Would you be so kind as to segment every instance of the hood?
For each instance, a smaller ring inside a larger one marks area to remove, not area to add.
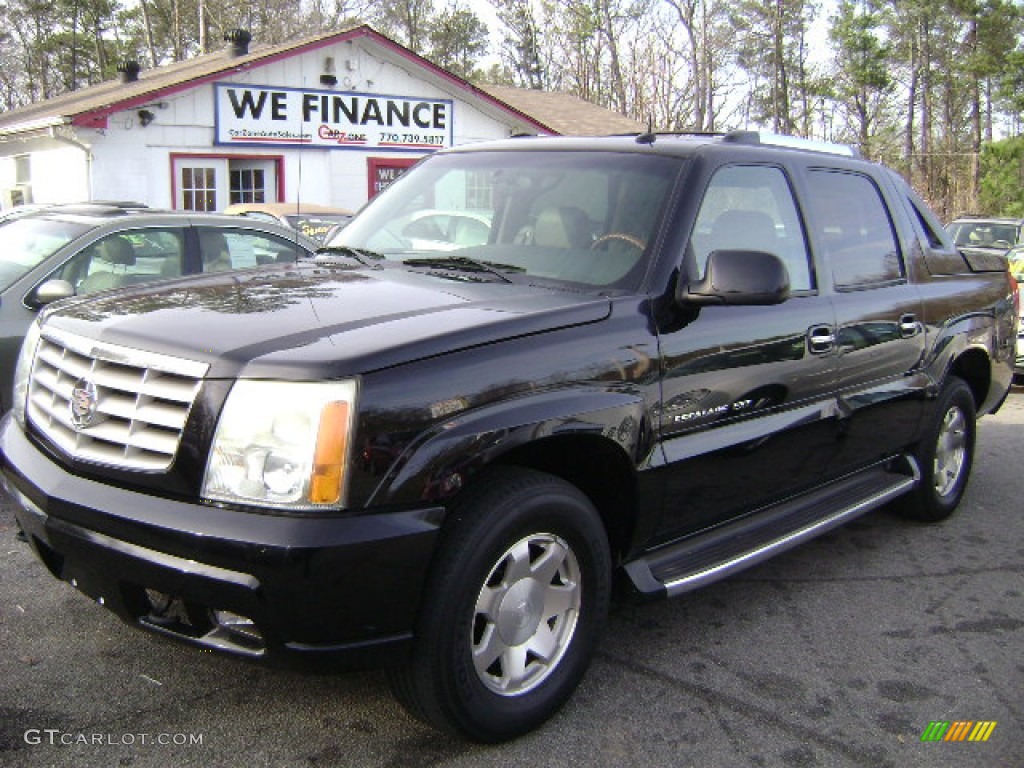
[[[148,288],[123,290],[60,303],[47,313],[46,324],[103,342],[167,354],[210,363],[210,378],[269,377],[292,379],[329,378],[364,373],[458,350],[571,326],[597,322],[607,317],[611,305],[606,297],[558,290],[525,283],[475,282],[438,274],[387,267],[381,269],[302,263],[284,267],[183,279]]]

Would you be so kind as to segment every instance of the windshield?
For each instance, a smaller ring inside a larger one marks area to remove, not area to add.
[[[435,155],[403,175],[330,241],[329,246],[352,249],[370,257],[399,260],[413,266],[492,269],[507,273],[594,286],[631,287],[643,274],[645,254],[682,161],[664,156],[600,152],[477,152]]]
[[[1018,227],[1011,223],[1005,223],[986,221],[975,222],[955,222],[949,226],[949,230],[957,246],[1007,249],[1018,243]]]
[[[308,237],[320,242],[338,225],[347,223],[353,216],[345,214],[313,214],[307,215],[295,214],[284,217],[292,227]]]
[[[0,225],[0,290],[4,290],[59,250],[70,241],[89,230],[90,226],[78,223],[37,218],[30,216],[7,221]]]

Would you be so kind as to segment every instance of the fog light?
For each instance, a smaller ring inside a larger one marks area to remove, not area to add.
[[[254,622],[247,617],[228,611],[214,609],[212,613],[215,624],[221,629],[237,638],[241,641],[253,644],[262,644],[262,636]]]
[[[154,589],[145,589],[146,597],[149,603],[150,612],[153,617],[163,617],[167,614],[174,599],[169,595],[158,591]]]

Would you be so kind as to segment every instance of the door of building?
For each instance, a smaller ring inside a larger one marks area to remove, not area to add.
[[[278,201],[278,163],[275,159],[241,158],[206,156],[183,156],[176,156],[173,161],[174,187],[174,207],[178,210],[209,212],[221,211],[232,203],[266,203]]]

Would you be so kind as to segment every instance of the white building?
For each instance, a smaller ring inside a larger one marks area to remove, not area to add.
[[[185,210],[220,210],[233,202],[305,202],[356,209],[420,157],[438,148],[524,133],[575,134],[623,133],[644,130],[639,123],[566,94],[539,93],[510,88],[479,88],[443,70],[367,26],[280,45],[249,48],[249,33],[236,30],[225,50],[144,72],[132,61],[121,65],[122,78],[0,114],[0,208],[25,202],[56,203],[95,200],[132,200],[155,207]]]

